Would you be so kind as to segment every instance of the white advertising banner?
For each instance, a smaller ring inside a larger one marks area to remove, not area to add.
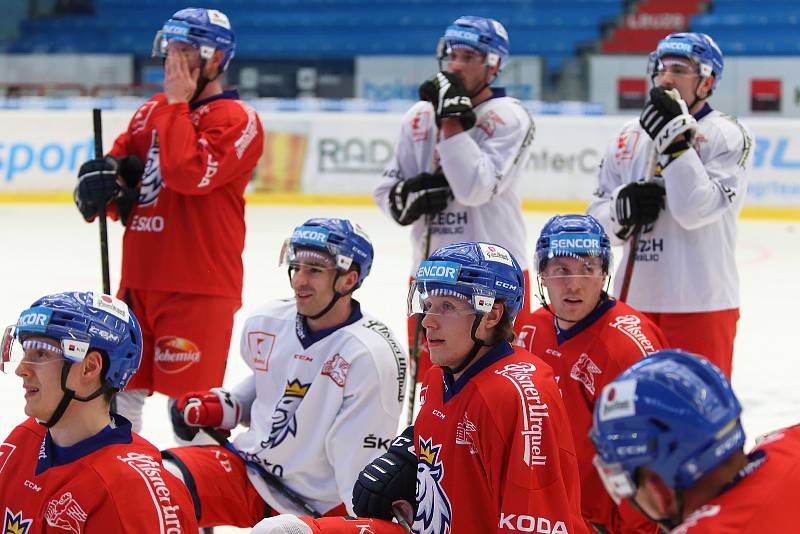
[[[299,192],[315,194],[369,194],[392,155],[402,115],[386,113],[292,113],[271,112],[260,114],[266,131],[264,155],[254,178],[253,190]],[[80,164],[94,155],[91,111],[0,111],[0,192],[72,191]],[[537,130],[530,157],[525,167],[522,193],[523,199],[572,200],[589,201],[602,155],[624,122],[630,118],[625,116],[543,116],[535,118]],[[756,135],[753,170],[748,190],[747,204],[757,206],[800,207],[800,119],[758,118],[745,120]],[[103,114],[104,148],[108,150],[117,134],[125,129],[132,111],[108,111]]]

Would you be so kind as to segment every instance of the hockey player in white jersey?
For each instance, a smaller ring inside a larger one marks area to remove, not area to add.
[[[227,525],[249,527],[272,513],[304,513],[261,475],[266,470],[322,515],[352,515],[351,493],[361,467],[386,450],[396,431],[405,390],[406,354],[388,326],[362,311],[352,294],[369,274],[373,258],[373,246],[360,228],[343,219],[312,219],[294,230],[281,253],[296,298],[274,301],[260,308],[246,320],[241,339],[241,353],[253,374],[228,391],[217,388],[185,395],[176,404],[172,414],[189,439],[202,427],[230,430],[242,423],[250,428],[233,439],[233,447],[210,446],[180,447],[165,451],[165,459],[172,461],[194,495],[200,527]]]
[[[450,243],[464,241],[483,241],[501,244],[523,263],[528,288],[525,244],[527,240],[521,212],[520,177],[534,134],[534,124],[527,111],[518,100],[507,96],[504,89],[489,87],[509,60],[509,37],[501,22],[484,17],[461,16],[448,27],[436,50],[441,71],[421,85],[419,91],[421,99],[404,116],[394,154],[373,194],[378,205],[400,225],[410,225],[414,253],[410,270],[426,259],[430,252]],[[430,364],[429,357],[425,349],[417,374],[421,380]],[[529,298],[528,294],[517,323],[525,324],[530,311]],[[413,316],[409,321],[409,346],[413,348],[415,324]]]
[[[628,239],[615,283],[615,295],[620,297],[631,247],[630,235],[641,229],[626,303],[645,313],[664,331],[671,346],[706,355],[730,378],[734,340],[739,313],[739,282],[735,263],[736,223],[743,204],[752,160],[753,137],[749,129],[733,117],[711,108],[708,101],[721,77],[724,65],[722,53],[710,36],[700,33],[672,33],[660,41],[649,62],[653,88],[640,118],[627,123],[607,150],[598,176],[598,186],[588,212],[600,220],[616,245]]]

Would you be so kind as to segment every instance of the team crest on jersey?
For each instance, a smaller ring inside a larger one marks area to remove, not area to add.
[[[417,112],[411,122],[412,138],[414,142],[426,141],[429,135],[432,118],[432,113],[427,110]]]
[[[311,383],[302,384],[299,380],[295,379],[287,383],[282,397],[279,402],[272,416],[272,425],[270,435],[268,441],[262,446],[271,448],[278,447],[289,435],[296,436],[297,428],[295,413],[300,403],[307,393]]]
[[[21,511],[15,514],[9,509],[5,507],[4,521],[2,533],[5,534],[27,534],[33,521],[32,519],[23,519]]]
[[[632,160],[634,156],[640,135],[640,132],[634,129],[626,130],[621,133],[617,141],[616,151],[614,156],[616,160]]]
[[[70,492],[66,492],[56,499],[51,500],[47,505],[45,516],[46,521],[49,526],[54,527],[77,534],[81,534],[82,528],[87,518],[87,515]]]
[[[461,420],[457,423],[456,438],[455,443],[458,445],[465,445],[469,447],[469,452],[475,455],[478,451],[475,445],[474,434],[477,430],[477,428],[473,422],[469,420],[466,410]]]
[[[448,497],[442,488],[441,482],[444,477],[444,466],[439,457],[441,445],[432,443],[432,439],[426,440],[419,436],[418,460],[416,494],[418,506],[415,518],[414,532],[423,532],[433,534],[446,534],[451,531],[452,513],[452,508]]]
[[[533,352],[533,341],[536,331],[536,326],[532,325],[524,325],[521,330],[519,334],[515,343],[518,346],[524,347],[527,351]]]
[[[582,353],[576,363],[571,367],[570,377],[575,380],[581,382],[593,396],[595,393],[595,379],[594,375],[602,373],[602,371],[591,359],[588,354]]]
[[[490,111],[485,114],[477,124],[476,127],[484,131],[487,137],[492,137],[498,125],[505,125],[505,123],[499,115],[493,111]]]
[[[159,142],[155,128],[152,132],[152,139],[150,147],[147,154],[147,159],[141,183],[139,195],[139,206],[145,206],[152,204],[156,201],[162,185],[162,178],[160,173],[159,154]]]
[[[337,353],[325,361],[321,370],[321,374],[330,377],[333,382],[340,387],[344,387],[348,371],[351,366],[352,365],[348,362]]]

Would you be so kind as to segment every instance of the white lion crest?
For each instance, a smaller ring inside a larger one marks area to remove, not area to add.
[[[433,445],[431,440],[425,440],[419,438],[419,448],[416,487],[416,498],[418,505],[413,528],[413,532],[417,534],[448,534],[451,530],[451,504],[446,494],[441,487],[441,481],[444,476],[444,467],[438,456],[442,445]]]

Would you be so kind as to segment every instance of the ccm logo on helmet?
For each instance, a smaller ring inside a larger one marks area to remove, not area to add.
[[[526,515],[508,514],[501,512],[498,528],[507,529],[512,531],[531,532],[546,534],[568,534],[569,532],[563,521],[557,521],[553,522],[546,518]]]
[[[494,285],[513,291],[517,289],[517,286],[505,282],[500,280],[496,280]]]

